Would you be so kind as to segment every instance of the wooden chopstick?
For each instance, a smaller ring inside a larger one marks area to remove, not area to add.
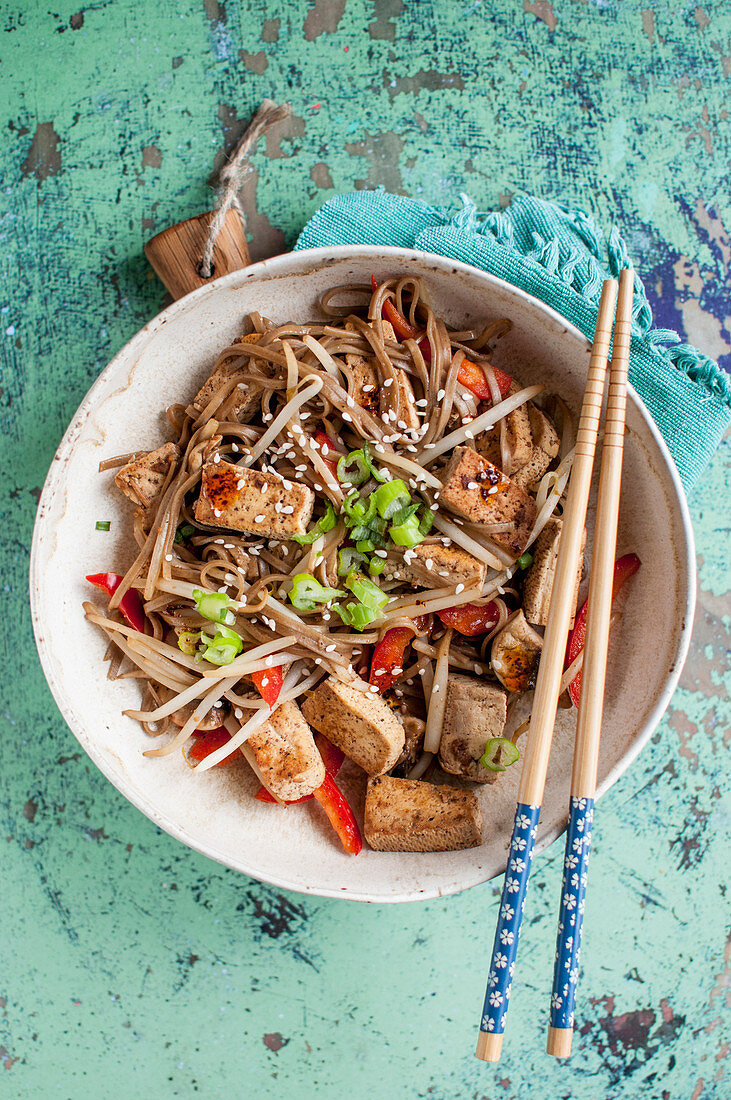
[[[561,1058],[568,1057],[571,1051],[580,948],[600,741],[610,623],[622,470],[628,367],[630,350],[634,271],[626,268],[621,272],[605,420],[595,531],[594,535],[579,709],[573,761],[569,814],[547,1046],[548,1053]]]
[[[499,1060],[517,951],[521,920],[544,789],[570,622],[574,609],[575,582],[579,563],[601,411],[617,289],[616,280],[606,280],[603,286],[577,436],[574,460],[570,477],[552,595],[524,757],[514,824],[476,1053],[477,1058],[493,1062]]]

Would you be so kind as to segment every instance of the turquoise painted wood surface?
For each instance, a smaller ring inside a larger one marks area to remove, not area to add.
[[[110,357],[163,304],[164,292],[143,261],[142,243],[151,233],[211,205],[210,177],[264,95],[291,100],[293,119],[265,141],[244,194],[255,257],[283,250],[318,203],[339,189],[378,185],[448,204],[464,189],[487,209],[521,188],[591,206],[605,224],[617,220],[652,294],[657,317],[730,367],[729,319],[731,198],[728,179],[731,18],[726,0],[554,0],[449,3],[445,0],[182,0],[158,6],[129,1],[1,4],[0,88],[2,433],[2,580],[5,598],[0,793],[5,841],[0,910],[5,955],[0,982],[0,1095],[11,1097],[253,1097],[620,1098],[707,1100],[731,1096],[726,1060],[729,1034],[728,859],[728,474],[721,453],[691,502],[698,540],[700,595],[693,651],[673,703],[647,750],[598,806],[574,1057],[564,1065],[543,1054],[561,863],[561,843],[537,860],[504,1060],[494,1069],[472,1056],[498,888],[406,908],[368,907],[283,894],[220,868],[161,834],[94,771],[57,713],[34,655],[27,604],[28,548],[39,490],[60,436],[87,387]]]

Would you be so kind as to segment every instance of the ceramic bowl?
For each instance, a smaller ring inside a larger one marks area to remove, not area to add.
[[[316,805],[286,809],[254,801],[255,780],[243,761],[196,776],[179,755],[159,760],[141,755],[150,742],[139,725],[121,712],[139,705],[140,687],[134,680],[108,682],[103,657],[107,642],[84,618],[81,601],[99,596],[84,580],[85,574],[112,569],[123,573],[134,551],[128,534],[132,508],[112,486],[113,473],[98,474],[100,459],[157,446],[167,438],[164,409],[171,403],[190,400],[210,370],[218,351],[240,332],[244,316],[254,309],[277,321],[312,319],[324,288],[406,273],[423,277],[436,310],[457,328],[507,316],[514,326],[495,354],[494,361],[526,384],[541,382],[579,410],[590,350],[585,337],[555,312],[516,288],[462,263],[408,250],[362,246],[285,254],[224,277],[180,300],[156,317],[122,349],[93,385],[64,436],[45,483],[34,532],[30,585],[34,628],[43,668],[60,710],[84,750],[120,793],[169,834],[216,861],[266,882],[305,893],[378,902],[399,902],[452,894],[491,878],[504,870],[515,804],[518,766],[478,791],[484,815],[483,846],[469,851],[424,854],[363,852],[356,858],[345,856]],[[629,401],[618,553],[637,551],[643,563],[612,639],[599,774],[599,793],[606,791],[641,750],[670,700],[688,648],[694,601],[693,540],[683,489],[668,450],[643,404],[632,390]],[[540,851],[565,828],[574,723],[573,711],[559,713],[538,839]],[[345,787],[361,820],[364,784],[354,768],[344,774]],[[94,529],[98,519],[112,520],[109,533]]]

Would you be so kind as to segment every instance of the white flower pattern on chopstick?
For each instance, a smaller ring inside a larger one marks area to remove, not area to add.
[[[593,799],[571,798],[569,825],[567,833],[563,878],[563,886],[559,920],[550,1021],[552,1026],[558,1028],[569,1028],[573,1026],[576,987],[578,982],[581,941],[581,922],[584,912],[587,872],[593,817]]]
[[[538,822],[540,808],[519,803],[517,808],[496,933],[492,955],[492,961],[481,1027],[482,1032],[502,1033],[514,972],[520,922],[525,903],[525,898]]]

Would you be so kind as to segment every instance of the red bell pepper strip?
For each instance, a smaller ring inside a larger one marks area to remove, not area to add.
[[[119,604],[119,609],[129,625],[140,632],[145,634],[146,626],[146,620],[141,595],[137,589],[129,589],[122,598]],[[111,598],[123,579],[119,574],[109,572],[85,576],[86,580],[103,591]]]
[[[492,394],[482,367],[465,358],[460,365],[457,375],[457,381],[481,400],[492,401]],[[512,377],[508,374],[493,366],[492,370],[502,398],[506,396],[512,383]]]
[[[339,837],[344,849],[349,854],[356,855],[362,850],[362,840],[359,828],[349,804],[331,776],[327,773],[324,782],[314,793],[314,797],[322,806]]]
[[[273,708],[277,701],[283,685],[283,674],[281,666],[275,666],[258,672],[251,673],[251,677],[254,684],[259,693],[268,706]]]
[[[414,631],[407,627],[399,627],[388,630],[383,637],[374,647],[372,657],[369,681],[371,685],[377,686],[381,695],[397,681],[403,673],[404,654],[414,635]]]
[[[576,617],[575,624],[568,639],[564,669],[567,669],[580,654],[585,644],[588,606],[588,599],[582,606]],[[639,570],[641,562],[637,554],[631,553],[618,558],[615,562],[612,591],[612,599],[614,599],[625,582]],[[580,669],[567,688],[575,706],[579,706],[581,690],[582,673]]]
[[[471,603],[444,609],[437,612],[438,617],[447,626],[468,637],[472,637],[487,633],[499,620],[499,610],[496,604],[490,600],[488,604],[480,605]]]
[[[188,748],[186,758],[198,762],[202,761],[209,755],[224,745],[232,738],[226,727],[218,727],[211,730],[202,732],[195,731],[194,735],[196,739],[192,746]],[[231,754],[223,759],[217,766],[229,765],[242,756],[239,750],[234,750]]]
[[[492,394],[483,370],[477,363],[465,358],[460,365],[457,375],[458,382],[481,400],[493,401]],[[391,299],[385,299],[382,308],[382,317],[391,323],[398,340],[415,339],[421,331],[409,323],[396,308]],[[512,383],[512,376],[492,366],[493,373],[502,398],[506,396]],[[425,336],[418,344],[420,350],[426,362],[431,362],[431,345]],[[379,288],[374,275],[371,279],[374,292]]]
[[[344,753],[321,734],[317,732],[314,737],[315,743],[322,758],[327,773],[335,779],[344,761]],[[276,799],[272,796],[266,788],[262,786],[254,797],[258,800],[269,803],[276,803]],[[313,796],[311,794],[295,800],[287,801],[286,805],[298,804],[312,800]]]
[[[320,456],[328,467],[335,478],[337,479],[337,466],[338,460],[342,453],[331,438],[321,429],[318,429],[315,434],[315,439],[321,448],[327,448],[328,452],[337,457],[333,458],[328,458],[323,452]]]

